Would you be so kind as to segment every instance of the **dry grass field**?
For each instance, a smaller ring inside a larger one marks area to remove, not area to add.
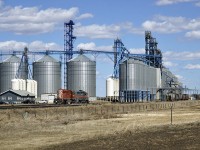
[[[194,102],[188,101],[186,102],[162,103],[123,104],[107,104],[70,107],[47,108],[23,109],[0,110],[0,149],[86,149],[128,149],[198,149],[200,146],[200,101]],[[171,126],[171,111],[170,107],[173,105],[173,121]]]

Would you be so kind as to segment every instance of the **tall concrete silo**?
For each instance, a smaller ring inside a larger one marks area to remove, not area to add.
[[[14,55],[13,55],[4,61],[0,63],[0,92],[3,92],[12,88],[12,85],[11,80],[15,78],[16,78],[16,76],[20,65],[21,70],[20,68],[17,78],[22,79],[27,79],[28,77],[28,64],[24,63],[21,63],[21,67],[20,64],[20,60],[21,62],[20,58]]]
[[[40,94],[49,93],[57,93],[57,91],[60,87],[61,89],[61,63],[50,56],[48,55],[46,55],[37,61],[33,63],[33,79],[37,81],[37,86],[38,86],[37,90],[38,96],[39,97],[42,95]]]
[[[96,62],[91,60],[87,57],[86,56],[81,54],[67,62],[67,85],[69,90],[77,91],[80,90],[86,91],[88,93],[89,97],[96,97]]]

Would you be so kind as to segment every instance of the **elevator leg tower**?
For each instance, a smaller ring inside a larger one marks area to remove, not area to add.
[[[71,58],[72,59],[73,54],[72,50],[73,52],[73,43],[76,38],[77,37],[73,36],[73,29],[74,23],[71,19],[69,22],[65,22],[64,25],[64,52],[65,50],[64,59],[64,87],[65,89],[69,88],[67,86],[67,60],[68,62]]]

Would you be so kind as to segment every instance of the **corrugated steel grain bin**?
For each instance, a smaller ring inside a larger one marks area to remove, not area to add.
[[[4,61],[0,63],[0,93],[4,92],[12,88],[12,85],[11,80],[15,78],[18,70],[19,69],[20,61],[21,61],[20,58],[14,55],[13,55]],[[28,77],[28,64],[22,63],[21,66],[20,72],[18,76],[18,78],[23,79],[27,79]]]
[[[48,93],[57,93],[57,90],[61,88],[61,63],[50,56],[46,55],[37,61],[33,63],[33,79],[37,81],[38,88],[37,89],[38,97],[42,96],[41,95],[41,94]]]
[[[78,91],[78,90],[82,90],[87,92],[89,97],[96,97],[96,62],[91,60],[87,57],[84,55],[79,55],[75,58],[74,58],[67,62],[68,67],[67,68],[67,85],[69,90]]]

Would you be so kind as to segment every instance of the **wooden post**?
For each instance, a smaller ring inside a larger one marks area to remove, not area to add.
[[[172,114],[172,110],[173,106],[171,106],[171,126],[172,124],[173,119],[172,116],[173,118]]]

